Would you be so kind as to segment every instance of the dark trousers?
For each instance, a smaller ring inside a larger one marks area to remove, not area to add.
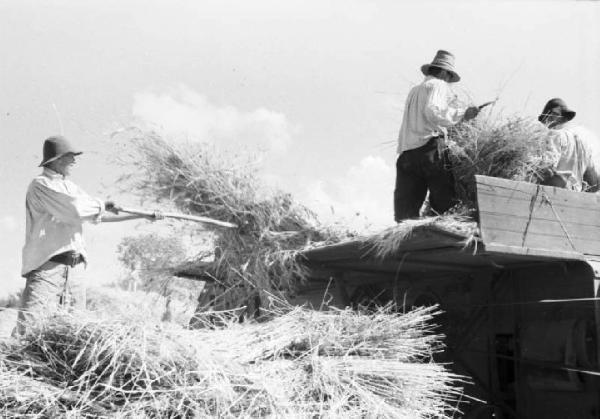
[[[425,199],[428,189],[430,193],[429,198],[431,209],[440,214],[446,211],[455,204],[455,193],[453,176],[450,170],[446,156],[440,157],[437,148],[437,139],[432,139],[429,143],[419,148],[403,152],[398,158],[396,164],[396,180],[394,194],[394,216],[396,222],[410,218],[417,218],[421,207]]]

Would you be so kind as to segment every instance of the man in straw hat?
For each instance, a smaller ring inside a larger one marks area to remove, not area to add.
[[[570,122],[575,118],[576,112],[569,108],[564,100],[554,97],[547,102],[538,118],[538,120],[549,128],[551,143],[555,148],[557,159],[552,171],[542,182],[543,184],[560,187],[576,191],[584,191],[593,192],[598,191],[598,187],[600,163],[600,151],[598,139],[588,130],[580,126],[576,126]]]
[[[40,314],[50,314],[62,307],[85,308],[85,288],[83,280],[83,272],[88,259],[82,234],[82,222],[119,221],[130,220],[136,218],[145,218],[135,215],[120,215],[105,216],[105,210],[118,214],[117,206],[112,202],[91,197],[67,178],[77,156],[83,153],[76,149],[63,136],[53,136],[45,140],[43,147],[42,173],[33,180],[29,186],[26,197],[26,239],[22,254],[23,259],[22,276],[26,278],[26,284],[22,295],[17,328],[14,333],[22,334],[25,330],[26,324]],[[160,218],[160,213],[156,212],[153,219]]]
[[[478,107],[463,107],[457,104],[450,88],[450,83],[458,82],[460,78],[454,67],[454,56],[447,51],[439,50],[431,63],[422,66],[421,70],[425,77],[423,82],[411,89],[407,98],[398,140],[397,152],[399,156],[396,163],[396,181],[394,193],[394,215],[396,222],[409,218],[416,218],[429,190],[429,198],[431,209],[438,213],[443,213],[453,205],[454,197],[454,186],[451,174],[444,161],[444,157],[440,150],[448,128],[462,121],[474,118],[480,112]]]

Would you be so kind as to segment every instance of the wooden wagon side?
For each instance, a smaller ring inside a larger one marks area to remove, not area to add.
[[[423,304],[439,304],[444,313],[438,320],[446,337],[447,349],[439,360],[451,362],[456,371],[471,376],[474,384],[466,389],[469,394],[487,403],[470,403],[465,417],[552,418],[600,418],[598,330],[597,269],[600,252],[600,204],[598,196],[520,182],[477,176],[479,234],[475,239],[431,225],[415,230],[400,242],[394,252],[381,257],[372,252],[370,240],[360,240],[309,250],[303,254],[313,273],[312,279],[296,302],[322,308],[324,302],[342,306],[394,301],[401,309]]]

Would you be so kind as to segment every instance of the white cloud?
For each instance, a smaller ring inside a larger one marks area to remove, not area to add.
[[[349,168],[347,172],[340,175],[339,177],[325,180],[323,179],[313,182],[301,196],[306,203],[317,212],[322,220],[330,220],[341,219],[347,224],[358,229],[371,228],[376,229],[393,225],[393,191],[395,176],[395,170],[380,157],[366,156],[357,165]]]
[[[176,137],[182,137],[204,142],[209,142],[227,146],[242,146],[265,152],[273,152],[277,153],[285,151],[292,142],[292,128],[285,115],[262,107],[251,111],[243,111],[233,106],[220,106],[210,102],[207,98],[183,86],[169,92],[161,94],[150,92],[140,93],[134,96],[133,115],[145,123],[157,128],[167,134]]]

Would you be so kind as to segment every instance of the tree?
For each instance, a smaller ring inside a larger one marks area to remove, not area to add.
[[[181,237],[177,235],[162,236],[155,233],[149,233],[136,236],[130,236],[123,238],[118,246],[118,259],[129,271],[124,284],[130,291],[136,291],[139,284],[140,290],[156,292],[165,297],[165,310],[162,317],[164,321],[172,320],[171,305],[172,299],[176,298],[185,302],[191,299],[193,295],[197,294],[200,284],[195,281],[174,278],[171,270],[184,262],[187,253]]]
[[[168,284],[164,284],[171,276],[170,269],[183,262],[186,252],[180,236],[161,236],[155,233],[149,233],[136,236],[129,236],[122,239],[118,247],[118,260],[130,271],[126,281],[128,289],[135,290],[139,284],[144,291],[156,291],[165,296],[169,296]]]

